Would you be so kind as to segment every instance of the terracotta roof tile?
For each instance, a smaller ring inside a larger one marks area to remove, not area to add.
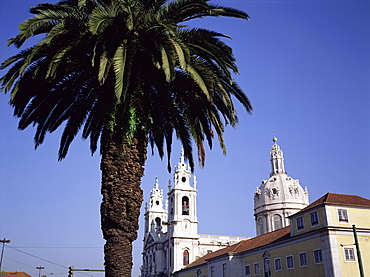
[[[200,258],[189,265],[185,268],[189,268],[207,263],[207,260],[221,256],[227,253],[237,253],[247,251],[273,243],[286,240],[286,239],[290,238],[290,228],[288,225],[287,227],[262,235],[246,240],[241,241],[238,243],[219,250],[214,252],[209,253]],[[350,195],[334,193],[329,192],[309,205],[297,213],[310,209],[323,204],[331,204],[351,206],[355,206],[366,207],[370,208],[370,200],[356,195]]]
[[[32,276],[24,272],[3,272],[2,275],[0,274],[1,277],[32,277]]]
[[[251,239],[242,241],[241,244],[236,247],[233,252],[242,252],[264,246],[273,243],[281,241],[286,239],[290,237],[290,227],[288,226],[283,228],[282,228],[272,232],[261,235]]]
[[[208,253],[187,266],[186,268],[192,267],[195,266],[200,265],[207,262],[207,260],[212,258],[220,256],[226,253],[233,252],[233,249],[238,245],[244,241],[242,241],[238,243],[224,248],[213,252]]]
[[[262,235],[246,240],[241,241],[238,243],[219,250],[214,252],[209,253],[190,264],[186,267],[189,268],[207,263],[207,260],[217,257],[221,256],[227,253],[237,253],[245,251],[254,249],[272,243],[284,240],[290,237],[290,227],[288,226],[278,230]]]
[[[324,204],[329,204],[340,205],[351,206],[366,207],[370,208],[370,200],[356,195],[349,195],[345,194],[333,193],[328,192],[323,196],[318,199],[300,211],[298,213],[302,212],[321,205]]]

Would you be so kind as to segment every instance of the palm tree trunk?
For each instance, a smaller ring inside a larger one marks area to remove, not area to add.
[[[144,174],[144,165],[146,158],[147,137],[141,132],[137,133],[130,143],[125,140],[120,132],[114,132],[108,138],[106,142],[101,162],[102,180],[101,192],[103,197],[101,207],[101,221],[103,236],[106,241],[104,249],[105,263],[105,277],[130,277],[132,268],[132,243],[137,237],[138,224],[141,206],[143,199],[143,192],[140,187],[141,179]]]

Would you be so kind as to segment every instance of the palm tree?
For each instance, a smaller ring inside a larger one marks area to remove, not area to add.
[[[43,3],[29,9],[34,16],[21,23],[18,35],[7,42],[20,48],[31,36],[44,35],[38,43],[3,62],[0,68],[8,70],[0,80],[3,92],[11,92],[10,104],[14,109],[14,115],[20,118],[19,128],[24,129],[31,125],[37,126],[34,139],[36,148],[43,143],[46,133],[50,133],[63,126],[58,156],[61,161],[66,155],[71,142],[78,133],[82,131],[82,138],[90,140],[90,148],[93,154],[100,144],[102,180],[101,222],[103,235],[106,242],[104,249],[106,276],[130,276],[132,265],[132,243],[137,237],[138,221],[143,195],[140,185],[146,159],[148,144],[157,149],[162,159],[166,151],[169,160],[173,135],[181,141],[185,155],[194,170],[192,144],[197,146],[199,165],[203,167],[205,156],[204,143],[205,139],[211,149],[213,139],[216,134],[221,147],[226,154],[223,136],[225,124],[236,126],[237,117],[232,98],[236,98],[250,113],[252,109],[249,100],[232,78],[232,73],[238,73],[232,50],[224,41],[228,36],[217,32],[199,28],[189,28],[183,23],[196,18],[226,16],[248,20],[248,15],[242,11],[210,4],[207,0],[66,0],[55,4]]]

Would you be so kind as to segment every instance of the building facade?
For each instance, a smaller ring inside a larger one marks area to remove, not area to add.
[[[358,196],[333,193],[328,193],[297,213],[289,217],[290,226],[243,241],[237,244],[203,256],[185,269],[176,272],[175,276],[182,277],[198,276],[205,277],[248,277],[252,276],[277,277],[309,276],[322,277],[345,277],[360,276],[360,264],[362,264],[362,276],[370,276],[370,220],[370,200]],[[355,232],[357,237],[357,245],[355,237]]]
[[[158,178],[151,193],[149,203],[146,207],[142,276],[162,276],[191,277],[293,277],[301,276],[334,277],[370,276],[370,200],[359,196],[334,193],[328,193],[308,205],[308,191],[300,186],[299,181],[292,178],[286,173],[282,151],[274,137],[270,160],[272,170],[269,179],[263,181],[254,194],[254,211],[257,237],[248,238],[199,235],[196,204],[197,190],[196,178],[192,176],[182,154],[180,161],[175,169],[173,186],[168,187],[168,200],[164,203],[163,190],[159,189]]]
[[[143,249],[143,262],[141,270],[142,277],[165,276],[181,269],[210,252],[213,252],[248,238],[245,237],[239,237],[198,234],[197,208],[196,204],[197,194],[197,184],[196,177],[192,175],[188,164],[185,163],[184,153],[182,153],[179,162],[175,168],[173,181],[173,185],[168,185],[167,201],[164,200],[163,190],[159,188],[158,178],[156,178],[155,184],[150,194],[150,199],[145,208],[145,225]]]

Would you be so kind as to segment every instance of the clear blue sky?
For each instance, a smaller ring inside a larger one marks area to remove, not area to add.
[[[278,1],[258,0],[220,1],[214,3],[242,9],[251,15],[251,22],[229,19],[196,20],[193,24],[225,33],[233,38],[229,43],[234,49],[240,71],[236,79],[253,103],[254,113],[250,117],[239,108],[240,123],[237,129],[227,128],[225,135],[229,153],[225,157],[215,144],[214,149],[207,152],[206,167],[195,172],[197,176],[199,233],[204,234],[254,236],[253,193],[262,180],[269,177],[270,170],[269,153],[274,129],[285,156],[286,170],[290,176],[300,180],[301,185],[308,187],[311,202],[328,192],[352,194],[370,198],[370,186],[367,180],[370,169],[370,51],[370,2],[366,0],[292,0]],[[91,157],[88,144],[77,136],[65,161],[56,162],[60,131],[48,136],[44,144],[35,151],[33,144],[34,129],[17,131],[17,122],[7,104],[8,95],[0,94],[0,237],[13,240],[5,249],[3,271],[23,271],[38,277],[36,266],[45,266],[43,273],[66,276],[68,265],[80,268],[103,268],[102,240],[100,228],[100,185],[99,154]],[[40,2],[36,0],[0,0],[0,57],[1,61],[18,51],[13,47],[6,47],[6,40],[16,35],[18,24],[29,16],[28,8]],[[142,185],[147,202],[157,171],[161,186],[166,192],[168,179],[173,175],[166,172],[166,164],[156,156],[149,156]],[[134,245],[134,276],[139,276],[143,229],[139,229],[139,238]],[[178,162],[180,147],[176,142],[173,149],[172,166]],[[102,273],[89,274],[102,277]]]

